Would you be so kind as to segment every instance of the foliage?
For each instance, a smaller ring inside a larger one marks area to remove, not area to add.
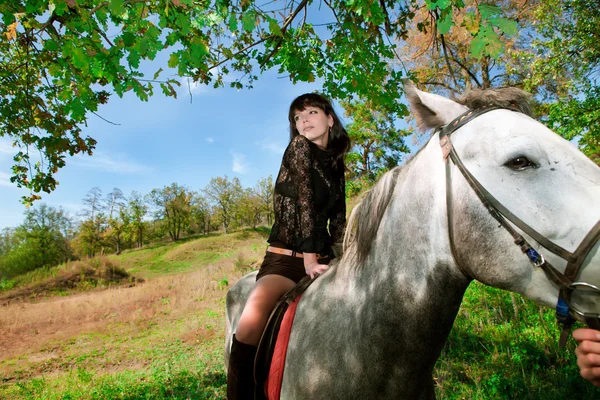
[[[9,280],[4,278],[0,278],[0,291],[10,290],[16,286],[16,282],[13,280]]]
[[[235,213],[240,226],[247,225],[255,229],[260,220],[263,213],[263,204],[260,198],[253,189],[244,189],[235,208],[236,212]]]
[[[217,211],[218,220],[223,226],[225,233],[228,233],[229,226],[235,216],[237,203],[242,196],[244,191],[238,178],[236,176],[230,181],[226,175],[223,177],[218,177],[212,178],[204,190],[207,197],[214,205]]]
[[[231,227],[256,226],[272,218],[272,204],[273,182],[270,176],[259,181],[254,189],[242,187],[238,179],[213,178],[214,187],[207,186],[207,190],[215,190],[217,201],[205,197],[176,183],[161,189],[154,189],[146,196],[134,191],[126,199],[117,187],[104,198],[99,188],[92,188],[83,199],[84,207],[76,224],[63,210],[42,205],[26,210],[24,224],[16,228],[4,228],[0,234],[0,277],[15,277],[33,270],[41,271],[68,260],[112,253],[121,254],[124,250],[164,241],[167,236],[173,242],[199,234],[209,234],[222,226]],[[155,220],[150,221],[147,216],[153,203]]]
[[[485,89],[494,86],[511,86],[523,79],[518,76],[523,73],[525,68],[510,68],[511,53],[518,49],[529,46],[522,39],[521,33],[531,27],[526,8],[531,6],[518,0],[507,0],[500,2],[499,6],[472,0],[464,0],[465,6],[463,12],[457,12],[451,8],[444,8],[440,14],[427,5],[415,4],[415,16],[408,28],[408,35],[399,43],[401,50],[399,62],[410,70],[417,81],[428,86],[429,90],[445,95],[463,92],[467,89],[476,88]],[[454,26],[450,32],[446,29],[448,21],[453,21]],[[500,52],[503,48],[507,49],[505,53]]]
[[[11,233],[6,232],[4,248],[4,254],[0,253],[0,276],[10,277],[46,266],[53,266],[70,259],[74,256],[69,243],[72,229],[70,217],[60,208],[54,208],[43,203],[36,207],[25,210],[25,221]]]
[[[4,228],[1,233],[0,240],[0,258],[10,252],[10,250],[16,246],[18,242],[16,237],[14,233],[15,233],[15,228]]]
[[[369,179],[364,177],[360,177],[350,180],[350,179],[346,181],[345,194],[346,192],[346,200],[360,196],[364,192],[370,188],[374,183]]]
[[[138,248],[142,247],[144,242],[143,240],[145,228],[144,218],[148,210],[148,206],[144,204],[144,200],[140,193],[133,191],[130,196],[127,208],[127,214],[131,221],[132,231],[132,236],[135,240]]]
[[[364,178],[373,182],[378,175],[398,165],[401,159],[402,153],[408,153],[409,149],[404,142],[404,137],[411,133],[409,130],[398,129],[395,125],[395,117],[378,108],[376,104],[371,104],[364,102],[341,102],[347,116],[352,117],[352,123],[348,124],[346,128],[351,139],[352,149],[346,156],[346,165],[350,172],[350,180]]]
[[[474,282],[467,291],[450,335],[435,368],[434,376],[436,381],[438,398],[455,399],[498,399],[519,398],[557,400],[565,398],[594,399],[598,397],[599,390],[580,377],[574,352],[575,341],[570,338],[565,349],[558,348],[559,327],[556,322],[555,313],[515,294]]]
[[[580,148],[587,156],[600,165],[600,88],[598,78],[600,70],[600,9],[596,0],[550,0],[541,3],[535,15],[540,20],[537,29],[541,36],[534,43],[539,52],[545,54],[532,64],[532,77],[525,82],[532,87],[542,81],[549,81],[558,87],[557,95],[551,98],[549,103],[540,108],[549,126],[562,136],[568,140],[578,139]],[[557,18],[555,9],[561,10]]]
[[[553,130],[568,140],[578,139],[579,146],[584,153],[597,164],[600,165],[600,86],[586,88],[582,94],[578,96],[561,98],[560,100],[548,106],[548,112],[547,123]]]
[[[57,185],[55,173],[66,164],[67,156],[79,153],[92,155],[96,142],[81,131],[88,116],[108,101],[113,93],[120,96],[131,90],[142,102],[152,96],[157,84],[164,95],[176,97],[177,79],[160,79],[165,67],[174,69],[178,76],[218,87],[224,85],[224,77],[233,71],[242,72],[249,88],[260,72],[272,68],[287,74],[292,82],[322,80],[324,91],[332,98],[352,100],[356,97],[376,103],[389,112],[400,116],[407,115],[406,107],[400,103],[401,78],[406,74],[401,68],[390,68],[388,61],[396,56],[395,38],[407,36],[407,24],[414,15],[407,5],[390,0],[326,0],[321,8],[311,0],[266,2],[215,0],[200,2],[189,0],[79,0],[51,1],[17,0],[0,4],[0,61],[0,135],[8,137],[18,149],[14,159],[12,182],[31,191],[22,201],[29,203],[39,198],[40,191],[51,192]],[[512,33],[512,25],[498,16],[493,6],[481,5],[488,13],[471,32],[483,45],[481,52],[496,55],[500,49],[493,39],[494,26]],[[426,0],[427,8],[433,12],[441,11],[439,29],[446,32],[453,23],[452,11],[463,7],[463,0]],[[141,62],[155,59],[160,50],[170,53],[167,66],[157,66],[155,75],[146,77],[140,71]],[[241,89],[245,85],[239,79],[230,85]],[[41,159],[36,163],[34,149],[40,150]]]
[[[414,74],[415,80],[427,86],[430,92],[446,95],[460,93],[468,89],[483,89],[506,86],[522,87],[534,95],[536,115],[567,140],[579,139],[580,149],[598,163],[600,134],[598,127],[599,94],[597,76],[600,63],[600,10],[595,0],[563,0],[535,1],[505,0],[500,2],[498,7],[472,0],[465,0],[465,13],[452,12],[453,29],[447,33],[442,27],[444,18],[425,5],[417,7],[407,38],[402,43],[401,63]],[[488,20],[493,28],[481,28],[483,20]],[[483,42],[477,37],[484,33],[489,37]],[[506,52],[496,54],[504,46]]]
[[[79,255],[90,257],[102,252],[105,245],[105,233],[108,227],[108,219],[105,213],[105,204],[102,197],[102,191],[97,187],[93,187],[86,195],[83,200],[84,207],[82,212],[83,220],[79,225],[78,234],[74,241],[74,247]]]
[[[267,176],[269,177],[259,179],[255,185],[254,192],[258,197],[260,201],[262,213],[267,217],[266,222],[268,226],[271,226],[274,217],[273,204],[274,186],[273,179],[271,175]]]
[[[173,182],[170,186],[166,186],[162,189],[153,189],[148,196],[150,201],[155,205],[156,209],[155,216],[164,221],[166,229],[172,241],[176,241],[180,239],[181,233],[186,230],[191,221],[192,212],[195,202],[196,193]]]

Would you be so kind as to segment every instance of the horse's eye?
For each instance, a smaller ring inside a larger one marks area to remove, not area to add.
[[[504,165],[513,170],[519,171],[524,170],[530,168],[536,168],[537,166],[527,158],[523,156],[519,156],[519,157],[514,158],[505,163]]]

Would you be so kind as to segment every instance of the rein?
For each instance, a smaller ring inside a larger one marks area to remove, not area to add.
[[[585,282],[573,282],[579,272],[585,259],[600,238],[600,222],[599,220],[581,242],[575,252],[570,252],[546,238],[511,212],[489,193],[469,171],[463,163],[452,145],[450,138],[451,134],[472,120],[488,112],[499,109],[506,109],[517,112],[515,109],[492,106],[484,106],[477,109],[467,111],[442,128],[438,128],[440,142],[446,166],[446,200],[448,224],[448,230],[452,255],[456,261],[456,249],[454,241],[452,196],[450,159],[459,170],[488,211],[513,238],[514,242],[529,259],[534,266],[542,269],[550,280],[554,282],[560,289],[558,302],[556,307],[557,319],[562,328],[559,344],[562,348],[566,342],[570,328],[574,322],[573,313],[579,315],[591,329],[600,329],[600,316],[596,313],[590,313],[580,312],[568,304],[574,289],[581,288],[592,291],[596,295],[600,295],[600,288]],[[513,227],[511,223],[549,251],[568,262],[564,273],[560,272],[529,244],[525,238]],[[470,277],[457,262],[457,265],[466,276]]]

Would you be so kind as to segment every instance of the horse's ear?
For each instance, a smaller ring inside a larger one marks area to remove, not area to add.
[[[438,95],[423,92],[417,89],[409,80],[404,80],[404,89],[410,106],[411,112],[415,115],[419,128],[424,131],[442,126],[450,122],[463,113],[468,110],[468,108],[451,100]]]

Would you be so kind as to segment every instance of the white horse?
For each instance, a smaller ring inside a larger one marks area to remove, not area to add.
[[[468,285],[474,279],[488,285],[516,292],[550,308],[556,306],[559,288],[542,270],[534,266],[513,242],[513,238],[490,214],[454,165],[451,169],[452,222],[447,218],[445,162],[436,132],[429,142],[410,162],[387,173],[353,211],[349,221],[344,256],[309,287],[298,306],[288,348],[281,394],[281,399],[430,399],[435,397],[432,370],[450,331]],[[600,218],[600,169],[568,142],[525,114],[498,108],[479,116],[458,129],[452,137],[454,147],[467,168],[495,198],[535,230],[556,244],[570,251],[576,248]],[[524,94],[519,91],[487,91],[464,97],[460,103],[408,87],[406,91],[414,114],[425,129],[447,124],[478,104],[496,102],[502,106],[523,104]],[[227,324],[225,357],[227,362],[231,338],[255,278],[253,272],[236,283],[227,294]],[[600,286],[600,253],[596,242],[576,279]],[[564,270],[566,262],[546,251],[528,235],[523,236],[559,270]],[[449,223],[454,233],[454,256],[449,241]]]

